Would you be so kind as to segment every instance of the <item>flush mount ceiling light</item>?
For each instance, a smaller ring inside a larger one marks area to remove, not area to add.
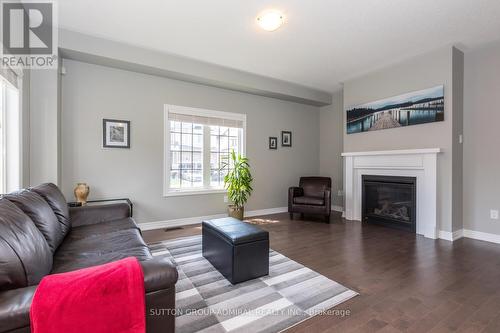
[[[283,13],[277,10],[267,10],[263,12],[256,19],[259,26],[263,29],[270,32],[277,30],[279,27],[283,25],[284,21],[285,18]]]

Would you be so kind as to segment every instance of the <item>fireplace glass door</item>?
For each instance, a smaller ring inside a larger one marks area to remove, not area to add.
[[[363,199],[362,203],[363,207],[363,221],[370,223],[374,223],[415,232],[416,228],[416,178],[412,177],[378,176],[373,176],[365,175],[362,177],[363,183]]]

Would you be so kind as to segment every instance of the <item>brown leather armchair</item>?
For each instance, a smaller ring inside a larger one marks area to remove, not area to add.
[[[323,215],[326,223],[329,223],[331,211],[331,178],[327,177],[300,177],[299,187],[290,187],[288,195],[288,211],[292,220],[294,213],[309,214],[314,214]]]

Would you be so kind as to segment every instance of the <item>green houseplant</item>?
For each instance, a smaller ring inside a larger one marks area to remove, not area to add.
[[[243,221],[244,211],[244,206],[248,199],[253,189],[251,185],[253,179],[250,170],[249,159],[238,154],[238,156],[233,150],[226,160],[222,162],[222,166],[221,170],[225,169],[229,170],[227,174],[224,178],[224,185],[227,190],[228,197],[232,204],[228,208],[228,215]]]

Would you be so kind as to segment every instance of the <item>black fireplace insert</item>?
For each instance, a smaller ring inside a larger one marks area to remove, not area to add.
[[[363,184],[362,189],[362,218],[364,222],[382,225],[395,228],[407,230],[412,232],[416,232],[416,177],[385,176],[363,175],[362,180]]]

